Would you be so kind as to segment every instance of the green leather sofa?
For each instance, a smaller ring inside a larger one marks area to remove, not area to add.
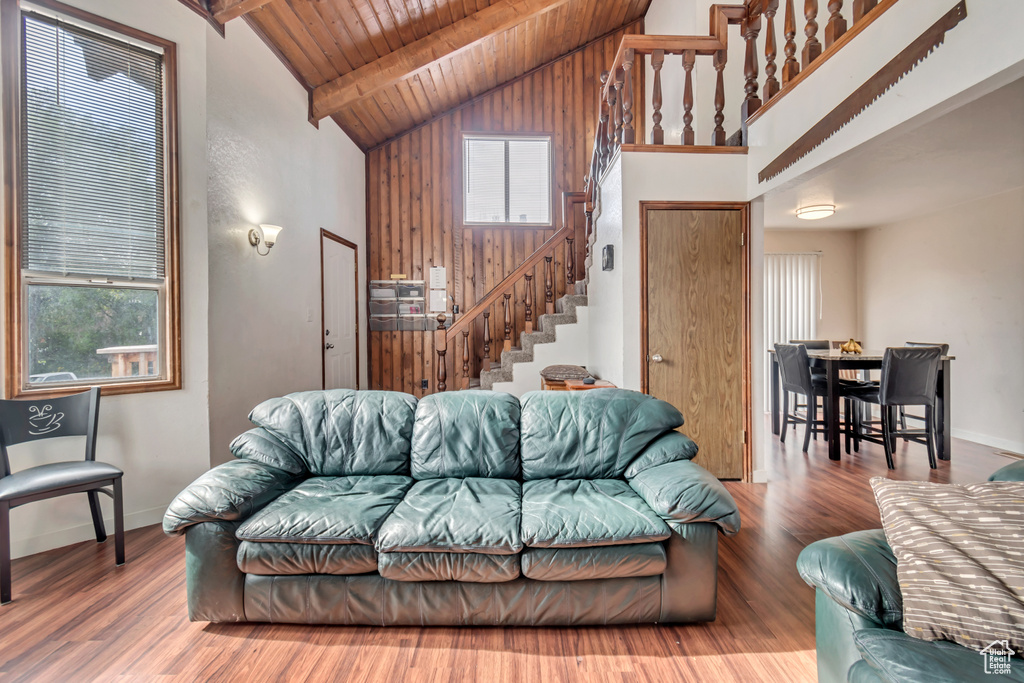
[[[809,544],[799,555],[797,565],[801,578],[815,589],[816,643],[818,678],[821,683],[880,683],[960,683],[966,681],[1024,681],[1024,659],[1013,658],[1010,676],[985,675],[983,657],[977,652],[951,642],[920,640],[907,635],[902,631],[902,599],[896,571],[896,560],[881,528],[851,533]],[[990,477],[990,481],[1024,481],[1024,460],[1000,469]]]
[[[698,446],[675,430],[684,420],[673,406],[639,393],[614,388],[579,392],[534,392],[521,398],[489,391],[458,391],[417,398],[403,393],[347,390],[303,392],[261,403],[249,416],[256,427],[230,444],[236,460],[216,467],[196,480],[170,504],[163,522],[167,534],[185,534],[189,617],[193,620],[376,625],[564,625],[710,621],[716,617],[717,533],[736,534],[741,523],[734,501],[718,480],[692,461]]]

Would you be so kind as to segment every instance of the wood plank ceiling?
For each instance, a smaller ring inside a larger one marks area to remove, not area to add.
[[[213,0],[209,10],[222,22],[241,15],[273,46],[311,93],[311,119],[331,116],[363,150],[373,148],[472,99],[564,55],[594,39],[635,21],[645,13],[650,0]]]

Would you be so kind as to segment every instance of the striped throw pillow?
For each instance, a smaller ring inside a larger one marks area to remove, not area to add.
[[[881,514],[885,535],[897,559],[897,576],[902,594],[904,614],[903,629],[908,635],[925,640],[948,640],[979,651],[996,641],[1005,641],[1016,652],[1024,651],[1024,482],[992,482],[964,485],[946,485],[872,478],[871,482]]]

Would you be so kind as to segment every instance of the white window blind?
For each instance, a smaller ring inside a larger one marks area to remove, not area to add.
[[[551,143],[549,137],[523,137],[465,136],[464,142],[464,219],[466,223],[524,224],[551,225]]]
[[[26,11],[23,15],[24,43],[22,110],[21,244],[24,270],[58,275],[123,279],[160,280],[165,275],[165,196],[163,56],[157,48],[144,47],[47,16]]]
[[[808,253],[767,253],[764,260],[765,288],[764,293],[765,309],[764,313],[765,339],[768,348],[772,348],[775,343],[785,343],[797,339],[815,339],[817,335],[817,323],[820,318],[821,294],[820,265],[821,253],[812,252]],[[769,406],[768,395],[770,388],[770,364],[766,364],[765,391],[765,406]]]

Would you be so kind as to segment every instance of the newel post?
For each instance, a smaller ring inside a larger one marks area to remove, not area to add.
[[[445,358],[447,349],[446,332],[445,324],[446,316],[442,313],[437,316],[438,326],[434,333],[434,344],[438,357],[437,374],[437,381],[436,388],[438,392],[443,392],[447,390],[446,381],[447,375]]]

